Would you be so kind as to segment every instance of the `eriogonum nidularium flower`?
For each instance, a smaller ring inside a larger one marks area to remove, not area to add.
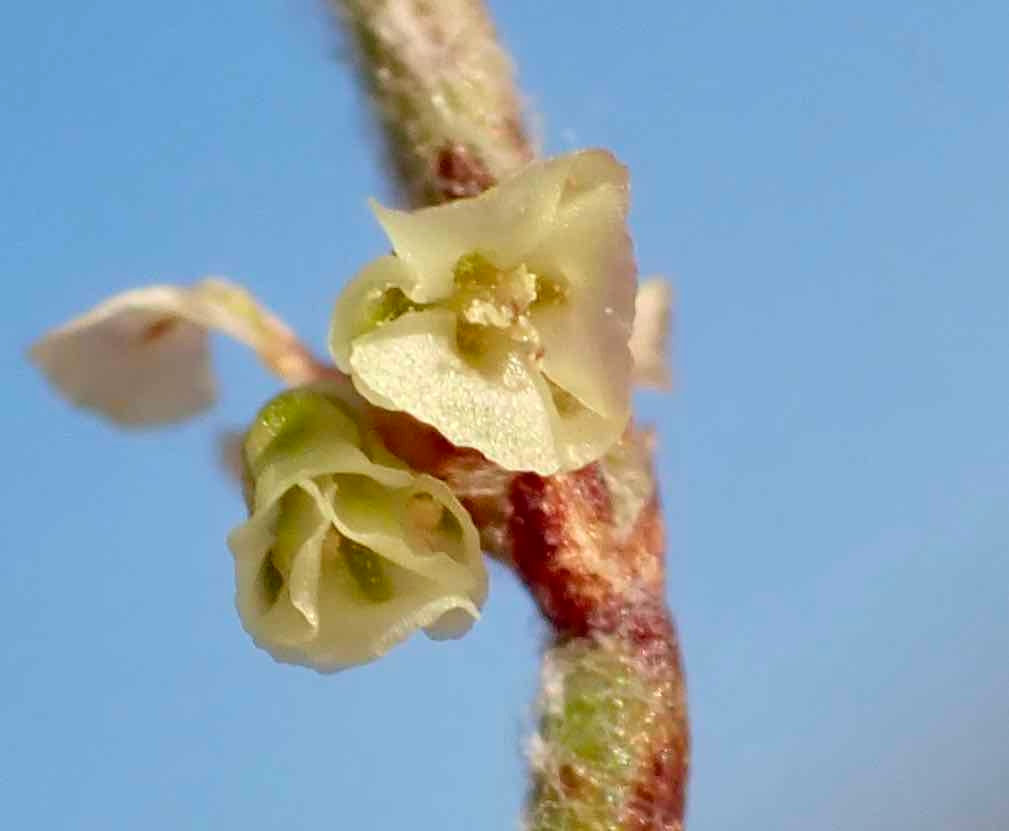
[[[532,164],[514,177],[478,196],[412,212],[373,207],[395,250],[366,266],[347,287],[336,305],[330,339],[331,351],[338,367],[351,375],[358,390],[375,405],[407,413],[432,425],[456,445],[473,447],[505,468],[550,474],[584,465],[600,457],[620,436],[628,420],[632,361],[628,343],[634,313],[635,267],[626,224],[628,185],[626,170],[610,154],[595,149]]]
[[[419,628],[435,639],[457,637],[466,632],[478,615],[486,593],[486,575],[475,526],[463,507],[442,481],[409,471],[356,423],[349,410],[317,389],[301,388],[281,394],[262,409],[247,435],[243,448],[251,519],[233,531],[228,540],[235,559],[238,609],[245,629],[276,659],[328,672],[375,659]]]
[[[287,326],[259,305],[244,288],[219,278],[209,278],[190,286],[155,285],[131,290],[112,297],[85,314],[48,333],[31,348],[30,357],[64,396],[123,425],[154,425],[182,420],[207,408],[215,398],[215,385],[210,366],[208,331],[218,330],[253,348],[271,369],[293,384],[309,379],[317,372],[312,359]]]

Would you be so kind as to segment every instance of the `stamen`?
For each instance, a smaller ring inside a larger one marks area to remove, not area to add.
[[[376,326],[382,326],[397,319],[407,312],[421,310],[423,306],[414,302],[398,287],[392,287],[385,290],[375,304],[371,314]]]
[[[368,600],[375,603],[386,602],[394,596],[392,584],[386,572],[380,556],[366,547],[344,536],[341,542],[341,549],[350,574]]]

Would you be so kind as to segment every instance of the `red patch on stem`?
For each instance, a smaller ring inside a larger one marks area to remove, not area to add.
[[[533,593],[543,612],[559,631],[575,635],[589,632],[598,610],[612,603],[612,589],[605,576],[592,566],[599,553],[599,545],[605,543],[601,533],[610,525],[611,509],[608,490],[598,465],[591,465],[581,470],[547,479],[531,473],[517,475],[512,483],[510,501],[512,510],[509,527],[512,558],[519,573]]]
[[[441,148],[436,155],[434,166],[435,179],[441,199],[445,201],[476,196],[494,185],[495,180],[480,159],[462,144],[450,143]]]

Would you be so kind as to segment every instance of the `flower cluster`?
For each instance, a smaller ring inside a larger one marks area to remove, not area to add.
[[[443,481],[412,471],[383,446],[371,424],[376,408],[407,414],[434,428],[456,446],[476,448],[494,467],[549,475],[578,468],[615,452],[629,420],[631,384],[668,384],[663,354],[670,308],[669,290],[660,282],[645,283],[636,298],[636,272],[627,228],[628,184],[626,170],[606,151],[585,151],[531,164],[519,174],[475,197],[410,213],[373,206],[394,250],[366,266],[341,292],[331,321],[329,344],[335,367],[317,361],[288,328],[239,286],[214,278],[189,287],[154,286],[123,293],[46,336],[32,349],[32,358],[65,396],[124,425],[148,425],[180,420],[207,408],[214,396],[206,334],[220,330],[253,348],[265,364],[291,387],[268,403],[234,447],[250,517],[231,533],[240,620],[256,642],[278,659],[329,671],[375,659],[418,628],[435,638],[460,636],[478,619],[488,583],[473,519]]]

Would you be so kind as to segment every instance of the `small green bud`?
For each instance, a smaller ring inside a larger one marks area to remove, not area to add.
[[[358,431],[352,420],[339,404],[318,391],[307,388],[286,391],[277,396],[260,410],[248,432],[244,444],[244,455],[246,463],[254,475],[268,463],[273,455],[295,452],[299,446],[309,441],[315,433],[331,431],[340,435],[356,436]]]
[[[647,739],[653,714],[652,690],[635,667],[632,658],[589,639],[578,639],[553,647],[545,663],[543,712],[533,768],[535,786],[531,795],[529,831],[619,831],[635,782],[649,751]]]

